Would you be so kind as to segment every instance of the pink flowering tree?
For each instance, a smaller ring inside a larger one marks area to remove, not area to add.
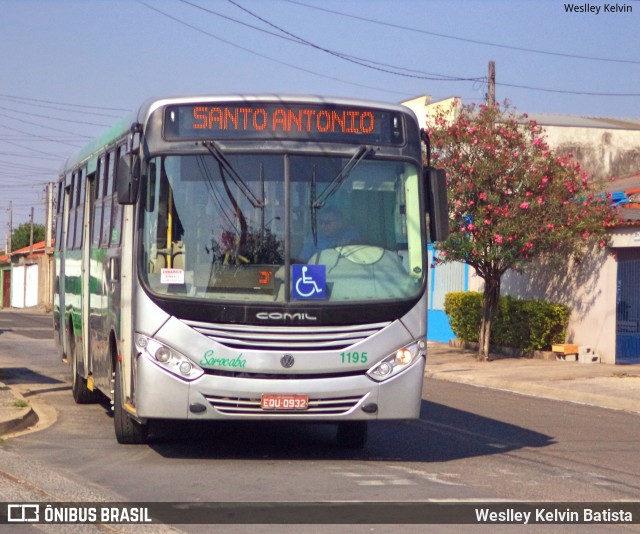
[[[437,245],[438,262],[459,261],[472,266],[484,282],[483,314],[479,338],[479,355],[488,357],[491,325],[499,300],[502,275],[509,269],[521,270],[537,256],[553,253],[573,254],[595,240],[603,246],[608,242],[607,227],[616,217],[607,196],[594,194],[585,173],[571,156],[561,156],[553,152],[544,140],[542,128],[525,115],[518,116],[507,106],[477,106],[463,106],[455,121],[447,121],[444,116],[437,116],[430,131],[432,147],[432,165],[445,169],[447,176],[451,225],[450,237]]]

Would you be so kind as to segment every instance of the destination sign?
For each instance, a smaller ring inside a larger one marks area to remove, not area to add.
[[[165,114],[165,138],[169,140],[190,139],[277,139],[384,144],[404,144],[404,139],[401,114],[372,108],[334,105],[326,106],[304,104],[243,102],[239,103],[202,103],[167,107]]]

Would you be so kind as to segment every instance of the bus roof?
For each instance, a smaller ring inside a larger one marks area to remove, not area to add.
[[[136,122],[137,114],[131,114],[126,117],[119,120],[110,128],[94,139],[89,142],[74,155],[65,160],[60,170],[61,174],[97,155],[105,147],[113,143],[128,132],[132,124]]]

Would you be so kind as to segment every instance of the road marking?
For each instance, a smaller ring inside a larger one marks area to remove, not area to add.
[[[363,486],[415,486],[421,483],[420,479],[428,481],[437,484],[452,486],[465,486],[465,484],[454,480],[447,480],[447,478],[459,478],[460,475],[447,473],[436,473],[423,471],[418,469],[401,466],[389,465],[385,469],[399,471],[403,474],[397,473],[390,474],[378,473],[373,474],[368,470],[361,473],[354,471],[337,471],[335,474],[352,480],[356,485]],[[405,476],[409,474],[412,478]]]
[[[452,486],[464,486],[464,483],[457,482],[443,479],[442,477],[448,477],[459,478],[459,474],[435,473],[427,472],[417,469],[400,466],[394,466],[392,465],[387,468],[403,471],[408,474],[415,475],[434,483]]]
[[[378,480],[375,479],[371,480],[364,480],[356,482],[360,486],[400,486],[417,485],[416,482],[404,479]]]

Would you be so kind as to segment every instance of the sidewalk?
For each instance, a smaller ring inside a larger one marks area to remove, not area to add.
[[[579,403],[632,412],[640,414],[640,365],[619,366],[607,364],[516,358],[499,359],[491,361],[477,361],[474,353],[455,348],[443,343],[429,342],[425,376],[431,379],[443,380],[508,391],[538,397]],[[38,418],[30,406],[24,407],[25,402],[18,392],[1,382],[3,376],[0,368],[0,436],[26,428],[35,424]]]
[[[478,361],[475,357],[475,353],[455,348],[443,343],[428,342],[426,376],[433,379],[443,380],[502,390],[544,398],[574,402],[618,410],[640,413],[640,365],[618,365],[537,359],[517,358],[498,359],[490,361]]]

